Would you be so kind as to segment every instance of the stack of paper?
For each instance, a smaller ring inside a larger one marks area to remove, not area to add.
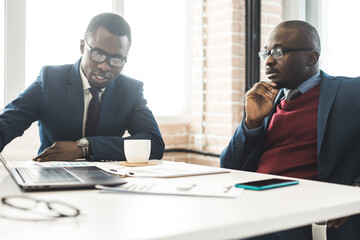
[[[158,164],[140,167],[126,167],[119,164],[119,162],[97,162],[75,161],[68,162],[64,161],[57,161],[53,162],[41,162],[37,164],[43,167],[65,167],[88,166],[96,166],[110,173],[125,177],[143,177],[168,178],[188,176],[192,176],[208,174],[228,173],[231,172],[227,169],[185,163],[181,162],[162,161],[158,161],[157,160]]]
[[[225,173],[229,173],[230,171],[226,169],[197,165],[184,163],[174,162],[169,162],[167,161],[162,164],[155,165],[143,167],[132,167],[120,168],[116,169],[117,173],[121,175],[132,177],[148,177],[167,178],[176,177],[191,176],[209,174]]]
[[[234,187],[234,183],[226,183],[204,182],[197,183],[193,182],[177,181],[172,181],[161,179],[129,179],[128,183],[119,186],[113,187],[109,187],[97,185],[96,188],[104,190],[103,192],[135,193],[150,194],[173,195],[205,196],[210,197],[227,197],[231,198],[238,197],[242,193],[243,189],[238,188]]]

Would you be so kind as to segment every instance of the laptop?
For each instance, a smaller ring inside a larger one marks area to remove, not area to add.
[[[115,186],[126,183],[126,181],[95,166],[85,166],[63,167],[24,167],[10,168],[3,157],[0,152],[0,168],[4,167],[23,191],[41,191],[73,189],[91,188],[95,188],[95,185]]]

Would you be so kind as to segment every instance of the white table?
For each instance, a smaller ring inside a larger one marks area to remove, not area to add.
[[[299,185],[263,191],[255,191],[247,190],[238,198],[221,198],[178,196],[169,196],[134,194],[101,193],[96,190],[65,191],[49,192],[25,193],[37,198],[48,200],[58,200],[73,204],[81,210],[81,214],[78,218],[60,219],[50,222],[28,222],[0,219],[0,238],[5,240],[18,239],[151,239],[225,239],[242,238],[291,228],[309,224],[313,222],[360,213],[360,189],[347,186],[302,180]],[[232,171],[232,173],[187,177],[183,180],[206,181],[204,180],[230,181],[264,179],[272,176],[240,171]],[[10,180],[0,178],[0,195],[12,194],[18,192]]]

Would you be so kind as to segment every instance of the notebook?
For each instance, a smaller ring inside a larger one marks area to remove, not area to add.
[[[35,191],[58,190],[72,189],[91,188],[95,188],[95,185],[115,186],[126,183],[126,181],[95,166],[85,166],[63,167],[24,167],[10,168],[1,154],[0,155],[0,168],[5,168],[23,191]]]

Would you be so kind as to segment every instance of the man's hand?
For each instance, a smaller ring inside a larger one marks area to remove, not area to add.
[[[328,220],[327,223],[327,227],[329,228],[333,228],[331,227],[337,228],[341,226],[348,218],[349,217],[342,217],[344,218],[340,218],[332,220]]]
[[[245,122],[246,126],[250,129],[255,128],[261,126],[262,123],[265,117],[270,114],[274,103],[275,98],[279,91],[279,89],[274,89],[277,85],[270,81],[261,81],[255,84],[245,95],[245,105],[246,113]]]
[[[77,159],[82,158],[82,152],[80,148],[78,147],[77,142],[69,141],[58,141],[53,144],[53,145],[46,149],[39,155],[32,160],[36,161],[41,162],[47,161],[62,160],[73,160]]]
[[[337,228],[341,226],[348,218],[348,216],[345,217],[331,220],[328,220],[327,223],[327,227],[331,228],[332,227]],[[359,187],[359,182],[355,181],[352,186]]]

